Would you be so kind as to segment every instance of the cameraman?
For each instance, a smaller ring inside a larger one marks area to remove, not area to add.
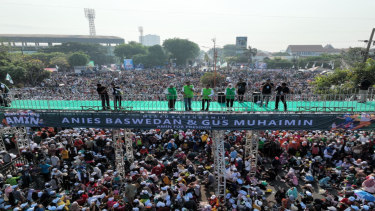
[[[268,103],[272,92],[272,89],[275,87],[273,83],[271,83],[271,79],[267,79],[266,82],[261,85],[262,92],[261,103],[260,107],[261,106],[262,108],[264,99],[265,97],[266,99],[265,107],[268,107]]]

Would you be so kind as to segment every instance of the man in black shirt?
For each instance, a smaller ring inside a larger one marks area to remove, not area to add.
[[[359,86],[360,90],[359,89],[359,93],[361,97],[359,103],[365,103],[367,101],[368,93],[368,89],[371,85],[372,84],[369,80],[368,81],[366,77],[364,77],[363,80]]]
[[[106,110],[106,106],[105,106],[107,103],[107,108],[110,109],[109,97],[108,93],[107,88],[101,85],[102,84],[97,84],[97,91],[100,96],[101,97],[103,110]]]
[[[271,79],[267,79],[267,81],[266,82],[262,84],[261,89],[262,87],[262,98],[260,107],[261,106],[262,108],[263,104],[264,98],[266,98],[265,108],[266,106],[267,108],[268,104],[272,91],[272,89],[275,87],[273,83],[271,83]]]
[[[246,91],[246,82],[243,82],[242,78],[240,78],[238,84],[237,82],[236,87],[238,88],[237,92],[238,90],[238,99],[241,104],[244,100],[244,95]]]
[[[122,99],[121,95],[122,93],[120,87],[115,85],[115,83],[110,84],[112,85],[114,100],[114,109],[117,110],[117,103],[119,103],[119,108],[121,108],[121,103]]]
[[[278,110],[278,106],[280,99],[283,102],[284,106],[284,111],[287,111],[286,94],[290,93],[290,91],[288,87],[287,88],[286,83],[282,83],[282,85],[277,87],[276,90],[277,94],[276,99],[275,110]]]

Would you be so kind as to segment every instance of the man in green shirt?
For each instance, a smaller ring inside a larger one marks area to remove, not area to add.
[[[227,108],[228,110],[232,110],[233,106],[233,104],[236,94],[237,96],[236,90],[237,89],[233,88],[232,84],[229,84],[227,88],[225,90],[226,102]]]
[[[175,105],[177,98],[177,93],[176,88],[172,85],[174,84],[170,84],[170,85],[164,92],[166,95],[168,102],[168,107],[170,111],[176,110],[175,109]]]
[[[192,111],[191,104],[192,103],[192,99],[194,96],[194,86],[189,84],[191,83],[188,81],[187,81],[185,86],[183,86],[182,91],[184,97],[185,109],[187,111]]]
[[[205,111],[208,111],[209,110],[209,106],[210,104],[211,98],[214,94],[214,92],[212,88],[211,90],[209,83],[208,85],[207,83],[206,88],[203,88],[201,94],[202,92],[202,107],[201,111],[204,111],[205,104],[206,101],[207,103],[207,109],[206,107]]]
[[[11,175],[7,175],[7,181],[6,179],[5,184],[9,184],[13,186],[13,185],[17,185],[18,183],[17,184],[17,179],[20,179],[20,175],[19,177],[14,177]]]

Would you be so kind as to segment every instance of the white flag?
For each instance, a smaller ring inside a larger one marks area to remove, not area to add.
[[[312,68],[316,68],[315,67],[316,62],[315,61],[312,67]]]
[[[308,62],[305,67],[306,70],[308,67],[309,62]]]
[[[324,64],[323,62],[321,66],[323,69]]]
[[[334,68],[334,62],[332,62],[332,71]]]
[[[292,69],[294,69],[294,65],[293,64]]]
[[[7,72],[6,80],[8,80],[12,85],[13,83],[13,82],[9,74]]]

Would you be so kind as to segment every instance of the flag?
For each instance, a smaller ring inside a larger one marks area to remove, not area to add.
[[[7,72],[6,80],[8,80],[12,85],[13,83],[13,82],[9,74]]]
[[[315,61],[312,67],[312,68],[316,68],[315,67],[316,62]]]
[[[334,62],[332,62],[332,71],[334,68]]]
[[[308,67],[309,62],[308,62],[305,67],[306,70]]]
[[[193,67],[196,67],[197,65],[196,61],[195,63],[194,61]]]
[[[293,64],[292,69],[294,69],[294,65]]]
[[[221,62],[220,64],[220,60],[216,65],[216,66],[220,66]]]
[[[56,71],[58,71],[58,67],[59,68],[56,64]]]
[[[324,63],[322,63],[321,67],[323,68],[324,67]]]
[[[240,68],[241,68],[242,70],[243,66],[242,64]]]

